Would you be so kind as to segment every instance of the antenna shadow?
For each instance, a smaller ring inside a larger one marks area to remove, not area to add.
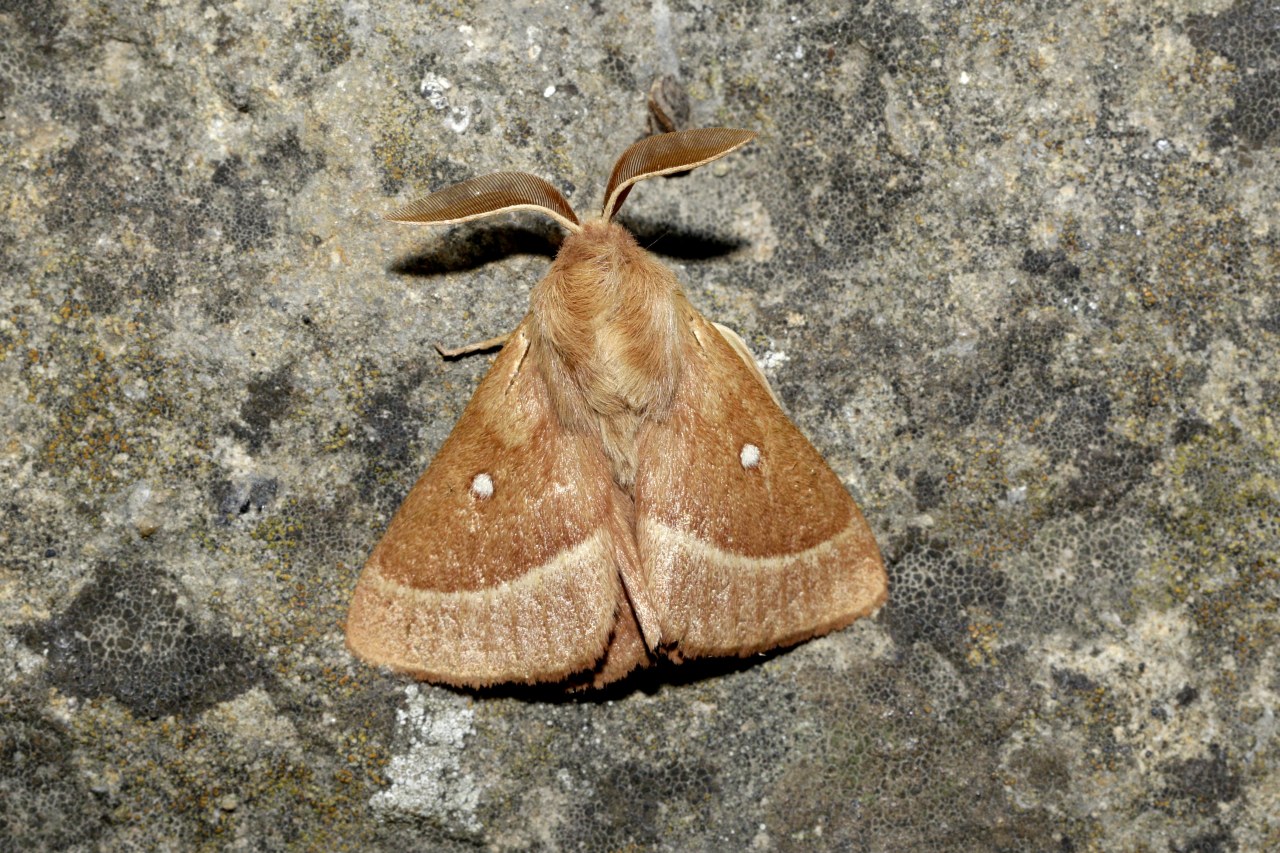
[[[626,217],[621,221],[632,234],[640,245],[655,254],[668,258],[686,261],[701,261],[728,256],[749,245],[749,241],[718,235],[708,231],[681,229],[659,221]]]
[[[509,223],[469,223],[440,234],[432,235],[421,250],[397,260],[390,265],[389,271],[397,274],[426,277],[473,270],[508,257],[520,255],[535,255],[553,259],[558,251],[563,238],[558,228],[548,223],[545,228]]]
[[[398,259],[388,267],[394,274],[427,277],[474,270],[505,258],[519,255],[542,256],[549,260],[555,257],[565,236],[557,226],[547,222],[538,226],[507,223],[469,223],[444,233],[430,236],[421,249]],[[674,228],[654,220],[628,219],[622,222],[641,246],[660,256],[683,261],[699,261],[728,256],[748,245],[748,241],[725,237],[709,232]]]

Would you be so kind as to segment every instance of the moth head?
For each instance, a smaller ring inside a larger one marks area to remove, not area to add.
[[[513,210],[534,210],[550,216],[573,233],[580,233],[583,227],[570,205],[552,185],[537,176],[521,172],[498,172],[470,179],[425,196],[390,212],[385,218],[392,221],[429,224],[455,224]],[[647,137],[629,147],[616,162],[606,189],[602,218],[607,222],[615,215],[633,186],[641,180],[690,170],[720,158],[738,149],[756,136],[752,131],[723,128],[706,128],[669,133]]]

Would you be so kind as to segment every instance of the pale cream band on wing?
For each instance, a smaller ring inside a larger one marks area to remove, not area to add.
[[[768,648],[782,642],[792,642],[843,625],[878,608],[886,596],[886,582],[870,530],[856,513],[844,529],[825,541],[796,553],[757,557],[731,552],[647,516],[637,520],[637,537],[655,606],[663,621],[661,633],[665,642],[674,640],[691,655],[736,653],[744,647]]]
[[[381,598],[384,627],[378,644],[387,657],[377,662],[420,672],[448,674],[454,681],[535,680],[557,672],[562,676],[591,663],[605,649],[622,588],[609,546],[607,529],[603,526],[585,540],[516,579],[487,588],[449,592],[417,588],[383,577],[381,565],[369,564],[360,580],[370,594]]]
[[[806,562],[816,559],[836,550],[853,537],[865,538],[865,523],[856,517],[841,531],[828,539],[802,551],[767,557],[761,557],[739,554],[716,546],[689,533],[646,516],[638,520],[639,538],[643,539],[647,536],[696,556],[709,558],[718,563],[739,571],[758,573],[776,571],[796,562]]]
[[[489,588],[452,592],[416,588],[385,578],[377,564],[367,566],[356,593],[381,598],[378,636],[363,650],[370,660],[423,674],[446,676],[455,682],[482,683],[503,680],[536,680],[551,672],[571,672],[591,662],[607,646],[617,603],[624,594],[615,560],[611,556],[607,528],[603,526],[590,537],[516,579]],[[747,653],[823,633],[873,611],[883,602],[886,592],[884,576],[866,523],[856,513],[842,532],[802,552],[758,558],[725,550],[649,517],[638,518],[637,538],[645,568],[641,582],[652,610],[644,634],[649,643],[673,643],[687,656]]]
[[[513,595],[529,595],[552,579],[559,583],[558,577],[563,574],[566,567],[587,564],[589,555],[595,554],[599,561],[607,562],[606,530],[602,527],[577,545],[556,555],[552,560],[528,571],[516,579],[476,590],[444,592],[436,590],[418,588],[385,578],[382,574],[382,566],[371,562],[365,570],[373,569],[369,574],[369,580],[381,593],[408,597],[419,603],[431,606],[447,601],[455,601],[470,598],[479,601],[495,597],[507,598]]]

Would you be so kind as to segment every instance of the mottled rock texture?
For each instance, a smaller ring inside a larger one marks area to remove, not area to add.
[[[757,2],[360,3],[2,1],[0,19],[0,849],[1085,850],[1236,851],[1279,848],[1280,430],[1280,13],[1271,1]],[[659,669],[601,697],[452,693],[364,667],[344,650],[340,625],[357,571],[398,502],[454,424],[488,358],[441,361],[430,345],[486,339],[514,327],[560,238],[555,225],[528,215],[433,231],[389,225],[377,215],[423,191],[487,171],[518,168],[549,178],[582,212],[594,210],[614,157],[646,130],[648,89],[663,74],[684,86],[694,124],[755,128],[758,142],[714,167],[637,188],[624,220],[675,267],[696,306],[744,334],[789,410],[859,500],[886,553],[893,593],[878,618],[787,652],[734,665]]]

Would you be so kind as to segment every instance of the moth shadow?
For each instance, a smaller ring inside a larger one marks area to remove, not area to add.
[[[421,249],[392,263],[388,270],[397,274],[428,277],[474,270],[512,256],[540,256],[552,260],[558,252],[565,235],[556,225],[541,222],[534,224],[498,223],[468,223],[444,233],[432,235]],[[682,261],[701,261],[728,256],[747,246],[749,242],[697,230],[675,229],[658,221],[628,218],[623,224],[643,247],[661,256]]]
[[[458,688],[441,685],[457,693],[478,698],[506,698],[531,704],[583,704],[596,705],[619,700],[638,693],[652,696],[664,688],[689,685],[749,670],[789,650],[791,646],[754,654],[747,657],[700,658],[677,664],[664,659],[656,662],[647,668],[635,671],[618,681],[598,689],[568,689],[561,683],[527,685],[517,684],[501,684],[483,688]]]
[[[528,255],[555,258],[563,238],[558,228],[549,224],[543,227],[510,223],[469,223],[444,233],[433,235],[422,249],[391,264],[388,270],[397,274],[426,277],[473,270],[512,256]]]
[[[750,241],[726,237],[705,231],[675,228],[659,221],[625,217],[622,223],[642,247],[655,254],[676,260],[693,261],[709,260],[730,255],[750,245]]]

